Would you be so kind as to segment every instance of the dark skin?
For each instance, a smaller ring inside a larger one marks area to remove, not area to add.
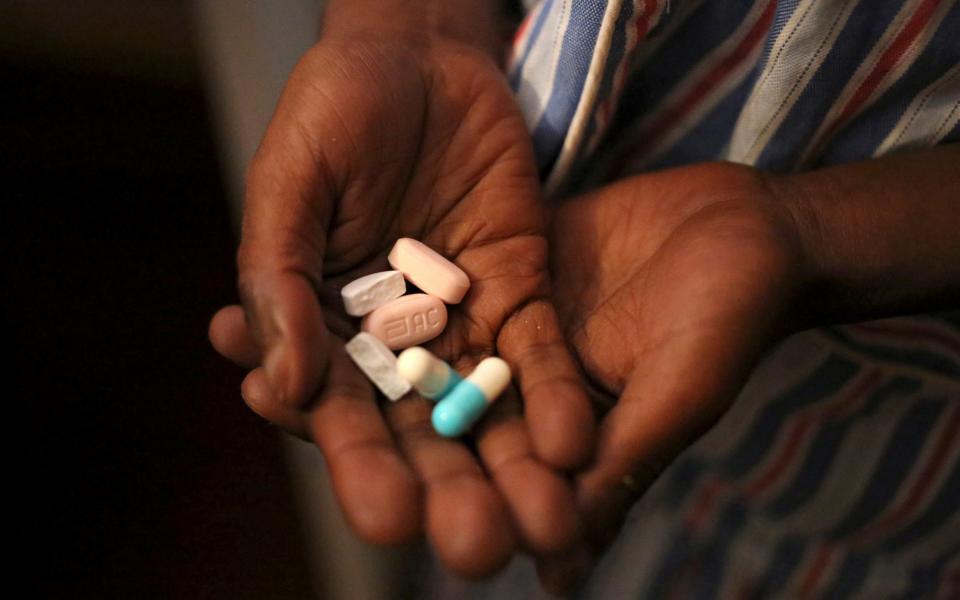
[[[642,489],[631,492],[619,483],[628,474],[643,489],[683,450],[708,430],[727,410],[764,351],[790,333],[820,325],[960,307],[960,146],[952,145],[794,175],[777,175],[738,165],[719,163],[689,166],[625,179],[563,204],[554,217],[551,252],[557,304],[566,337],[574,347],[587,376],[618,402],[601,421],[594,462],[577,475],[577,497],[594,549],[601,549],[614,537],[626,512]]]
[[[949,190],[958,188],[956,147],[890,163],[876,161],[835,171],[783,178],[732,165],[703,165],[628,179],[566,204],[556,215],[553,242],[554,296],[567,337],[589,378],[621,403],[605,418],[594,446],[593,418],[548,295],[546,227],[528,135],[498,66],[497,26],[478,1],[452,11],[450,3],[386,1],[376,6],[376,23],[364,19],[365,3],[360,0],[332,4],[326,34],[295,70],[248,176],[246,211],[240,257],[242,306],[226,307],[211,322],[211,341],[225,356],[252,368],[241,389],[252,410],[317,444],[325,455],[342,508],[355,531],[371,543],[398,543],[425,533],[446,566],[465,576],[494,573],[519,548],[536,556],[545,586],[556,590],[573,583],[585,554],[580,532],[598,549],[614,536],[625,510],[636,497],[619,483],[628,473],[645,485],[724,412],[763,351],[789,331],[824,323],[948,305],[958,297],[957,209]],[[494,351],[512,363],[519,384],[476,429],[473,447],[437,437],[429,426],[430,404],[414,396],[380,408],[370,385],[346,358],[341,342],[356,326],[339,311],[337,288],[355,277],[386,268],[385,254],[400,235],[419,238],[463,266],[474,283],[465,303],[453,308],[446,332],[428,346],[463,371]],[[413,29],[381,15],[385,10],[426,6]],[[918,181],[926,185],[923,205],[910,201]],[[566,473],[588,461],[571,487]],[[884,284],[891,276],[905,284],[892,293]],[[422,34],[424,23],[439,24],[439,34]]]
[[[527,130],[499,67],[489,53],[458,39],[409,37],[401,45],[365,31],[328,35],[303,58],[292,75],[248,174],[242,239],[239,255],[241,306],[226,307],[213,318],[210,334],[214,346],[228,357],[253,369],[242,385],[243,398],[258,415],[318,444],[327,459],[337,496],[351,525],[364,538],[375,543],[398,543],[425,533],[441,558],[452,570],[467,576],[485,575],[504,565],[518,547],[543,556],[563,552],[577,542],[580,525],[571,488],[563,471],[581,465],[592,451],[593,415],[549,298],[545,213]],[[427,347],[463,371],[495,352],[511,364],[516,388],[476,434],[473,447],[437,436],[429,423],[431,404],[417,397],[378,407],[372,387],[346,357],[342,341],[357,328],[342,312],[338,288],[359,276],[388,268],[385,257],[397,237],[417,238],[456,262],[469,276],[473,286],[461,305],[452,306],[446,331]],[[526,420],[520,415],[519,394],[523,397]],[[345,16],[334,11],[330,27]]]
[[[784,320],[801,278],[802,245],[788,210],[775,202],[762,174],[744,167],[719,164],[698,166],[633,178],[564,204],[556,214],[552,247],[558,306],[566,332],[591,380],[618,401],[602,421],[595,463],[578,476],[578,500],[588,518],[594,546],[601,548],[614,537],[622,517],[637,496],[618,483],[630,474],[645,488],[671,460],[711,426],[725,411],[764,350],[783,333]]]

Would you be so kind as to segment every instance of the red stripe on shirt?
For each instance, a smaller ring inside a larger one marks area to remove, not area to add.
[[[530,23],[533,18],[535,13],[531,12],[522,20],[514,35],[513,40],[513,45],[517,46],[522,39],[524,35],[529,27]]]
[[[645,37],[649,30],[650,21],[658,6],[658,0],[651,0],[644,3],[644,11],[637,20],[635,24],[636,41],[637,43]]]
[[[882,379],[881,372],[875,368],[860,375],[851,389],[838,401],[816,406],[793,422],[786,433],[787,441],[780,445],[780,452],[760,473],[744,484],[744,497],[755,497],[769,489],[790,471],[790,466],[801,449],[805,440],[814,429],[814,425],[855,411],[871,391]],[[734,487],[734,483],[718,480],[713,480],[704,486],[693,503],[688,519],[688,524],[694,529],[699,529],[706,525],[712,510],[716,504],[715,499],[721,494]]]
[[[621,157],[612,164],[607,179],[617,178],[622,174],[631,159],[644,152],[652,146],[679,121],[690,113],[740,65],[766,37],[775,14],[776,2],[770,0],[760,16],[737,46],[728,54],[701,80],[672,106],[665,109],[659,118],[650,125],[636,134],[637,142],[623,151]]]
[[[802,448],[805,440],[814,429],[814,425],[820,424],[856,409],[881,380],[881,373],[875,369],[865,373],[848,393],[838,403],[831,403],[793,423],[789,432],[787,443],[781,446],[780,455],[768,465],[766,470],[746,486],[745,495],[749,497],[758,496],[775,485],[781,478],[789,472],[789,468]]]
[[[891,43],[881,55],[870,72],[844,106],[833,122],[829,124],[812,146],[811,156],[817,156],[833,135],[858,113],[868,101],[887,75],[900,61],[905,53],[930,21],[936,9],[942,0],[925,0],[916,10]]]
[[[826,544],[820,546],[818,550],[806,572],[803,576],[797,593],[797,597],[802,598],[812,597],[820,584],[823,576],[830,564],[834,553],[834,548],[832,544]]]
[[[892,342],[899,340],[908,340],[926,342],[942,346],[944,350],[951,352],[960,360],[960,338],[940,329],[914,322],[882,321],[856,324],[849,326],[852,332],[862,331],[868,333],[889,336]]]
[[[914,482],[904,501],[892,512],[874,522],[853,536],[852,541],[859,544],[870,543],[878,537],[891,533],[920,504],[947,463],[947,459],[953,446],[960,442],[960,408],[952,411],[946,426],[942,429],[936,441],[929,460],[924,464],[921,472]]]
[[[634,50],[645,37],[649,30],[651,18],[656,12],[659,4],[658,0],[644,1],[643,11],[638,15],[634,24],[635,38],[632,47],[625,56],[623,62],[617,67],[618,71],[629,67],[629,59],[627,55]],[[600,103],[597,113],[598,125],[602,128],[609,120],[614,100],[619,97],[622,78],[619,73],[614,76],[615,84],[608,97]]]

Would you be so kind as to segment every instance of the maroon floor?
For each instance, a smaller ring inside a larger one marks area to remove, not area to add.
[[[13,514],[17,548],[25,544],[30,568],[12,578],[27,584],[28,597],[302,598],[309,595],[307,574],[276,433],[246,410],[237,393],[242,373],[216,357],[205,340],[207,320],[217,307],[234,299],[233,247],[203,100],[197,87],[180,89],[15,64],[0,57],[0,187],[7,216],[0,219],[6,247],[6,318],[14,332],[15,404],[27,406],[27,419],[9,418],[8,427],[15,430],[14,463],[26,467],[12,494],[27,501],[22,513]]]

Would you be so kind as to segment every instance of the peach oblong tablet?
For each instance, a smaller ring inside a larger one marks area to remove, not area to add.
[[[425,294],[410,294],[396,299],[376,309],[365,316],[361,323],[361,330],[377,337],[390,349],[397,350],[417,345],[434,338],[442,332],[447,322],[447,311],[445,305],[439,298]]]
[[[411,238],[399,238],[388,256],[389,264],[404,275],[409,281],[426,293],[438,297],[448,304],[456,304],[460,302],[470,287],[470,281],[465,272],[446,258],[424,244]]]

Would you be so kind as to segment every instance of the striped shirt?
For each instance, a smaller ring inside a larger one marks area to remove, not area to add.
[[[786,340],[764,359],[725,418],[706,436],[684,453],[633,509],[621,533],[577,595],[583,598],[757,597],[960,598],[960,315],[892,319],[807,332]],[[538,164],[549,195],[570,193],[651,169],[721,159],[778,171],[801,170],[960,140],[960,8],[957,0],[543,0],[534,4],[516,35],[509,77],[533,137]],[[480,585],[439,579],[438,595],[459,598],[540,597],[532,565],[520,558],[500,577]]]

